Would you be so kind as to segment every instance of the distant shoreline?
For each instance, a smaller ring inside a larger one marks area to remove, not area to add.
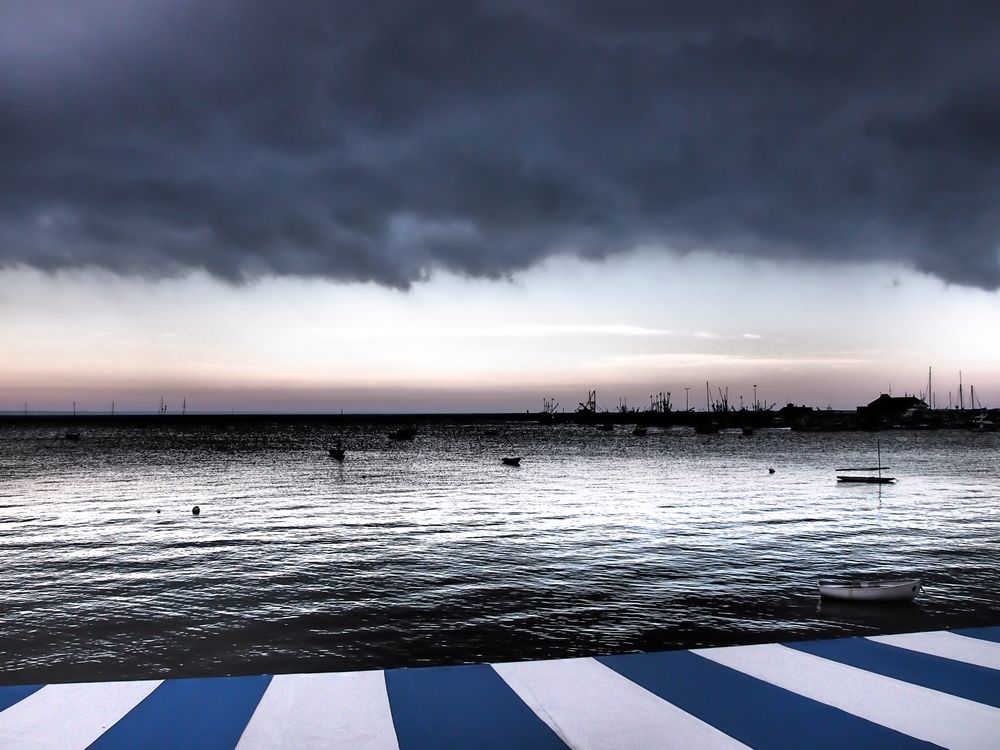
[[[477,423],[495,421],[538,421],[539,413],[319,413],[273,413],[259,412],[163,414],[151,413],[80,413],[74,414],[61,412],[34,414],[0,413],[0,426],[74,424],[100,426],[110,425],[177,426],[200,424],[208,426],[217,425],[258,425],[262,423],[331,423],[342,424],[359,423],[464,422]]]
[[[361,424],[396,425],[449,423],[456,424],[477,424],[501,422],[536,422],[540,424],[570,424],[618,428],[630,425],[645,427],[691,427],[700,432],[708,433],[726,429],[741,429],[748,434],[757,429],[786,428],[798,431],[851,431],[963,429],[978,431],[996,431],[1000,421],[1000,410],[928,410],[898,415],[873,414],[865,411],[826,410],[789,406],[779,410],[696,411],[552,412],[402,413],[118,413],[44,413],[38,414],[0,413],[0,428],[25,427],[101,427],[116,426],[142,428],[163,427],[192,427],[226,429],[296,424],[339,426]]]

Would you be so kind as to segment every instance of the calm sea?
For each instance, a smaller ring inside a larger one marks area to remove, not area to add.
[[[231,428],[159,425],[83,426],[79,441],[60,439],[68,426],[7,426],[0,431],[0,682],[21,682],[360,669],[478,661],[501,661],[1000,623],[1000,435],[951,431],[817,434],[774,430],[701,436],[688,429],[652,431],[645,437],[573,425],[426,423],[412,442],[391,442],[384,424],[358,424],[335,428],[293,421]],[[923,576],[926,592],[911,605],[871,607],[819,603],[817,578],[853,576]],[[835,468],[875,465],[876,436],[898,485],[837,485]],[[337,438],[349,451],[342,465],[327,455]],[[506,454],[524,457],[519,469],[499,462]]]

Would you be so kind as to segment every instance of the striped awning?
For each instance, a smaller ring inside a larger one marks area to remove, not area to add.
[[[273,749],[348,748],[352,750],[589,748],[608,750],[631,748],[915,748],[919,747],[1000,748],[1000,627],[531,662],[359,672],[16,686],[0,687],[0,749],[53,748]]]

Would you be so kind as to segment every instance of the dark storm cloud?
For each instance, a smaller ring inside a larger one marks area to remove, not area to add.
[[[231,281],[281,273],[406,286],[440,268],[477,276],[504,276],[556,252],[602,257],[644,244],[803,260],[897,260],[957,283],[997,289],[1000,277],[1000,15],[991,3],[817,3],[497,2],[166,2],[7,0],[0,10],[0,264],[55,269],[93,266],[154,277],[203,269]]]

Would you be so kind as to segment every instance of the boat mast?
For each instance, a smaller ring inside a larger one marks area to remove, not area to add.
[[[880,443],[878,438],[876,439],[877,449],[877,467],[879,480],[881,480],[881,466],[880,447]]]

